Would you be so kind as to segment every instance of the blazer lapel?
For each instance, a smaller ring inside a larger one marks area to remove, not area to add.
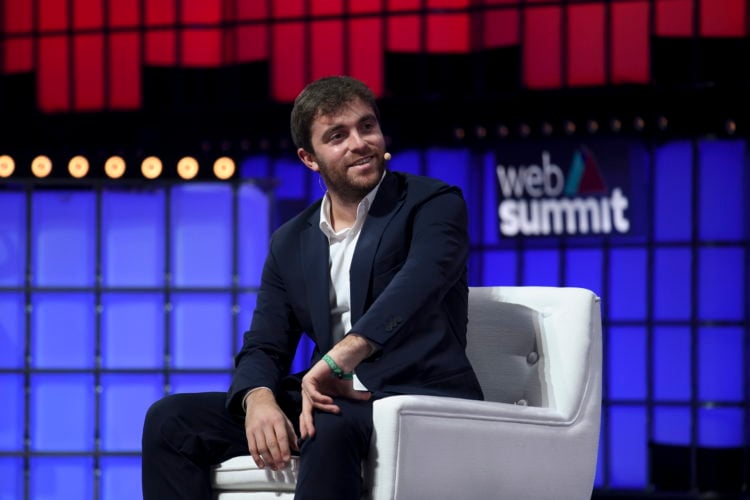
[[[330,283],[329,260],[329,247],[327,239],[318,226],[319,218],[319,212],[315,211],[308,221],[310,225],[301,235],[301,255],[303,260],[301,264],[305,281],[310,314],[314,332],[307,332],[313,335],[320,352],[327,352],[332,346],[330,319],[329,291]]]
[[[368,215],[359,237],[350,268],[350,294],[351,322],[353,326],[364,312],[368,293],[370,289],[370,278],[376,252],[382,235],[390,220],[403,201],[399,192],[397,175],[389,171],[380,187]]]

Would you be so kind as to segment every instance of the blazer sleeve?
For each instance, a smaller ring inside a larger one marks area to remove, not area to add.
[[[280,270],[273,237],[265,263],[255,309],[250,329],[244,333],[243,346],[235,358],[235,368],[227,400],[227,407],[231,413],[242,414],[241,399],[248,390],[257,387],[267,387],[275,391],[278,389],[280,380],[289,370],[301,333],[301,329],[291,307],[285,283]]]
[[[410,234],[406,259],[390,282],[353,326],[351,330],[382,346],[394,337],[409,331],[408,323],[426,307],[432,307],[441,302],[449,289],[465,276],[469,245],[467,208],[459,188],[450,188],[438,192],[413,209],[410,228],[398,227],[392,237],[402,237]]]

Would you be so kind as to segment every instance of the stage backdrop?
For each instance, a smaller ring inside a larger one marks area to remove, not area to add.
[[[749,172],[746,140],[707,140],[654,143],[628,139],[591,140],[580,143],[551,141],[502,143],[480,149],[456,148],[393,151],[392,169],[434,176],[462,187],[470,209],[471,256],[469,265],[470,285],[542,285],[587,287],[602,297],[604,329],[604,407],[596,486],[598,491],[665,489],[733,489],[747,479],[750,418],[750,247]],[[82,180],[57,186],[54,180],[16,180],[0,184],[0,401],[0,499],[83,499],[130,500],[140,497],[139,443],[143,416],[149,404],[166,393],[227,389],[233,356],[249,323],[271,229],[323,194],[318,182],[291,154],[287,157],[257,156],[240,159],[240,179],[224,182]],[[303,367],[310,345],[303,345],[296,366]],[[654,459],[668,452],[671,460]]]

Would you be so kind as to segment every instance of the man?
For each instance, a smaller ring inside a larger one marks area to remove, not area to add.
[[[306,167],[320,175],[327,188],[325,197],[279,228],[272,237],[251,327],[246,333],[228,395],[217,393],[172,395],[154,404],[147,414],[143,436],[143,484],[145,500],[176,498],[210,498],[209,466],[249,451],[258,466],[278,470],[287,465],[295,452],[301,456],[295,499],[358,499],[361,494],[361,461],[367,456],[372,430],[372,400],[396,394],[426,394],[482,399],[481,388],[465,355],[468,293],[466,270],[468,246],[466,205],[459,189],[431,179],[385,171],[385,145],[374,95],[364,84],[350,77],[325,77],[308,85],[295,100],[290,127],[299,158]],[[303,331],[316,343],[311,368],[304,374],[286,376]]]

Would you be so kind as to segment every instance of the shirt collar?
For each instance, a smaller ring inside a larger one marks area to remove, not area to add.
[[[319,226],[322,232],[329,238],[336,236],[330,217],[331,201],[327,190],[321,204]],[[368,212],[387,173],[386,169],[381,177],[377,185],[362,199],[357,208],[357,213],[355,222],[353,227],[359,226]],[[338,232],[345,234],[350,228],[346,228]]]

